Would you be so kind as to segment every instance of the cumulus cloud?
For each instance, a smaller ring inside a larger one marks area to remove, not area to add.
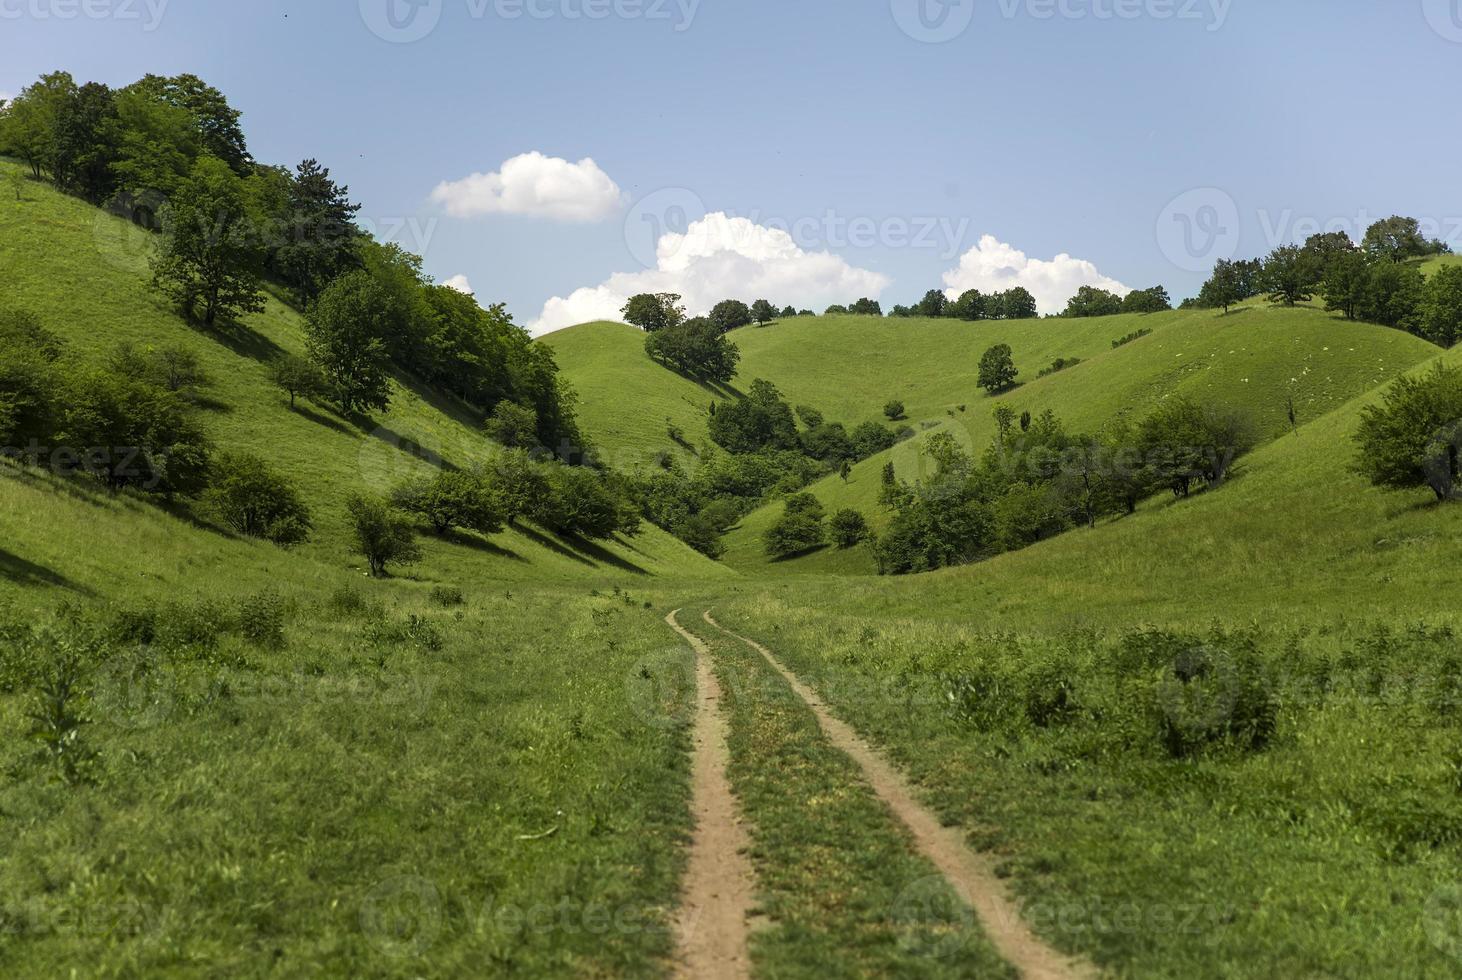
[[[1050,260],[1032,259],[1020,250],[989,235],[984,235],[976,246],[962,256],[958,267],[945,273],[946,293],[952,300],[971,288],[986,293],[1002,291],[1017,286],[1023,286],[1032,293],[1042,314],[1062,312],[1069,298],[1082,286],[1091,285],[1122,295],[1131,291],[1130,287],[1100,273],[1093,263],[1063,253]]]
[[[750,302],[763,297],[777,304],[818,309],[834,303],[848,303],[865,296],[877,298],[891,281],[882,274],[855,267],[829,252],[809,252],[799,247],[788,232],[755,224],[751,220],[715,212],[691,224],[683,234],[669,232],[658,241],[656,269],[615,274],[600,285],[580,288],[566,297],[551,297],[529,329],[536,335],[587,321],[618,318],[629,297],[641,293],[671,292],[681,294],[690,315],[702,315],[722,299],[737,298]]]
[[[458,274],[442,282],[441,285],[467,294],[473,294],[474,291],[467,276],[463,274]]]
[[[534,151],[506,160],[496,172],[476,173],[457,181],[444,181],[432,192],[432,199],[454,217],[471,217],[489,214],[510,214],[543,217],[558,221],[588,223],[611,217],[623,206],[625,197],[618,185],[589,157],[574,163]]]

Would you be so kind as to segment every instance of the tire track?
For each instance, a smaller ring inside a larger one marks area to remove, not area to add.
[[[708,646],[677,623],[677,609],[668,615],[665,622],[690,645],[696,655],[697,707],[693,733],[692,806],[695,822],[682,898],[674,923],[679,948],[676,977],[718,980],[739,980],[750,976],[748,949],[749,915],[753,907],[755,879],[747,853],[749,842],[726,772],[729,761],[726,722],[721,710],[721,689],[711,665]]]
[[[943,826],[938,817],[918,800],[910,783],[848,725],[830,714],[816,694],[761,644],[721,627],[707,610],[703,616],[707,624],[756,651],[777,671],[814,713],[828,739],[858,764],[875,792],[912,833],[919,848],[974,909],[994,947],[1026,977],[1035,980],[1071,980],[1098,976],[1091,965],[1060,953],[1040,940],[1027,926],[989,860],[968,848],[961,829]]]

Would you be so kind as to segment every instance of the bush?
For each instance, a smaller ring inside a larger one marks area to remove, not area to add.
[[[346,502],[359,553],[367,560],[370,573],[373,577],[383,577],[389,564],[406,565],[417,563],[421,558],[421,552],[409,520],[385,501],[371,496],[353,495]]]
[[[492,489],[481,476],[458,472],[441,472],[434,476],[409,482],[397,488],[393,495],[393,502],[399,509],[425,519],[438,535],[445,535],[454,527],[461,527],[487,535],[501,531],[507,516],[507,506],[501,494]]]
[[[453,586],[436,586],[431,591],[429,597],[431,602],[444,608],[465,605],[465,599],[461,589]]]
[[[895,432],[880,423],[869,421],[856,426],[849,436],[856,459],[862,460],[893,447],[899,439]]]
[[[211,466],[210,485],[201,498],[204,507],[235,531],[246,536],[264,539],[282,546],[292,545],[306,540],[312,527],[310,512],[293,486],[259,457],[244,453],[226,453],[217,458]]]
[[[1045,377],[1082,363],[1082,359],[1073,357],[1071,358],[1056,358],[1048,368],[1043,369],[1039,372],[1038,377]]]
[[[768,556],[775,560],[780,560],[813,550],[826,542],[823,507],[812,494],[795,495],[787,501],[783,517],[764,534],[764,545]]]
[[[618,486],[611,487],[608,476],[587,468],[554,464],[544,467],[545,491],[529,504],[526,515],[539,526],[559,534],[580,536],[592,539],[608,539],[618,532],[634,533],[638,528],[639,516],[631,500]]]
[[[230,618],[224,607],[209,599],[200,599],[190,602],[176,601],[168,604],[156,615],[155,642],[164,649],[176,653],[210,654],[217,649],[220,639],[228,630]]]
[[[891,421],[899,421],[905,417],[905,404],[900,400],[895,399],[886,403],[883,410],[885,416]]]
[[[844,508],[831,518],[830,527],[833,542],[841,549],[852,548],[868,538],[870,531],[867,521],[859,511]]]
[[[1429,488],[1440,502],[1458,496],[1459,451],[1462,447],[1462,369],[1438,363],[1428,375],[1401,377],[1383,393],[1381,404],[1365,407],[1356,439],[1359,447],[1358,470],[1376,486],[1396,490]]]
[[[314,402],[328,396],[329,387],[323,372],[312,362],[296,355],[282,354],[270,363],[270,379],[277,388],[289,395],[291,409],[295,407],[297,398],[302,397]]]
[[[1152,329],[1140,329],[1113,341],[1112,342],[1112,348],[1116,349],[1126,345],[1144,337],[1151,335]]]
[[[1278,706],[1258,658],[1248,649],[1237,654],[1201,644],[1189,637],[1161,636],[1162,645],[1171,649],[1171,659],[1158,676],[1152,694],[1158,718],[1160,743],[1171,758],[1186,758],[1217,744],[1227,744],[1244,751],[1260,751],[1268,745],[1277,728]]]
[[[538,445],[538,417],[535,409],[504,400],[496,405],[485,425],[488,436],[508,448],[530,449]]]
[[[279,651],[286,647],[284,628],[286,619],[286,603],[274,589],[266,589],[242,600],[239,606],[238,620],[240,635],[251,644],[266,650]]]

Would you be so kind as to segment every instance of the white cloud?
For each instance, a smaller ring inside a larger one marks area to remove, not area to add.
[[[0,90],[0,103],[7,103],[13,99],[13,95],[9,92],[4,90]]]
[[[656,269],[614,275],[597,286],[578,289],[567,297],[552,297],[529,328],[534,335],[593,320],[618,320],[629,297],[644,292],[672,292],[681,294],[690,315],[703,315],[719,301],[734,297],[749,303],[763,297],[780,306],[792,305],[820,310],[833,303],[849,303],[863,296],[877,298],[891,281],[885,275],[851,266],[840,257],[827,252],[808,252],[799,247],[787,232],[758,225],[749,220],[716,212],[692,223],[684,234],[669,233],[658,240]]]
[[[467,276],[462,274],[458,274],[442,282],[441,285],[469,295],[475,293]]]
[[[624,205],[625,196],[616,183],[589,157],[574,163],[534,151],[506,160],[497,172],[477,173],[457,181],[444,181],[435,188],[431,198],[455,217],[470,217],[496,213],[536,216],[567,222],[593,222],[613,216]]]
[[[1032,293],[1042,314],[1058,313],[1065,309],[1067,301],[1084,285],[1096,286],[1123,295],[1131,291],[1130,287],[1100,273],[1093,263],[1063,253],[1050,260],[1032,259],[1023,252],[986,234],[976,246],[962,256],[958,267],[945,273],[946,293],[952,300],[971,288],[986,293],[1002,291],[1015,286],[1023,286]]]

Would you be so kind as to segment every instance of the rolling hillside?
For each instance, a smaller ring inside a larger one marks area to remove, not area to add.
[[[234,576],[317,578],[322,568],[353,567],[343,500],[354,489],[383,493],[412,473],[429,470],[431,458],[462,466],[488,459],[493,451],[471,410],[401,379],[389,410],[363,423],[302,402],[295,411],[267,378],[267,360],[282,351],[303,352],[302,321],[297,311],[276,297],[241,326],[211,331],[189,329],[150,287],[147,260],[152,238],[129,223],[27,180],[21,201],[0,200],[0,303],[32,311],[82,359],[100,360],[125,342],[142,349],[177,343],[197,352],[212,383],[201,395],[207,429],[219,448],[256,452],[291,474],[312,509],[316,530],[311,541],[288,553],[255,543],[235,541],[135,500],[107,495],[84,482],[51,479],[5,467],[0,500],[9,563],[18,562],[22,581],[65,581],[105,592],[117,585],[142,541],[150,560],[141,586],[178,587],[208,568],[226,569]],[[489,539],[465,534],[452,542],[423,538],[426,557],[415,573],[435,580],[538,578],[562,580],[657,573],[717,576],[726,572],[648,524],[640,537],[601,544],[565,541],[527,529],[506,531]],[[0,587],[16,580],[7,573]]]

